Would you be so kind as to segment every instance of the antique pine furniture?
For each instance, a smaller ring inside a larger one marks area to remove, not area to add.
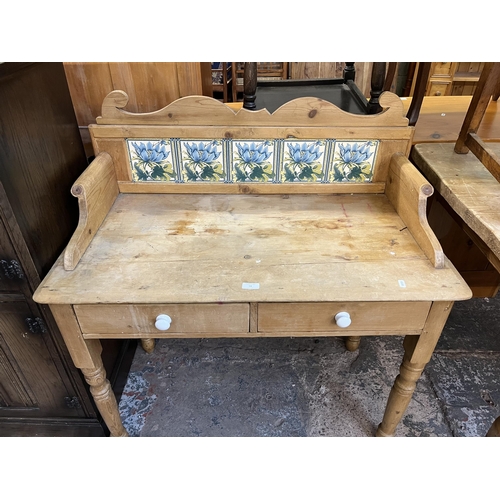
[[[405,335],[403,361],[376,435],[392,436],[412,396],[418,378],[430,358],[454,301],[469,299],[471,291],[447,259],[426,221],[426,200],[434,190],[407,159],[414,130],[403,115],[402,101],[394,94],[384,93],[379,100],[384,111],[372,116],[352,115],[321,99],[308,97],[292,100],[272,114],[267,111],[234,110],[212,98],[197,96],[184,97],[156,112],[138,114],[125,111],[128,96],[116,90],[106,97],[96,124],[90,127],[96,158],[71,188],[80,205],[80,223],[68,246],[36,292],[35,301],[50,305],[76,366],[82,370],[98,406],[114,437],[127,435],[102,365],[100,340],[113,338],[142,339],[146,349],[154,348],[154,338],[201,337],[345,336],[349,350],[357,347],[360,337],[370,335]]]
[[[70,189],[74,181],[88,166],[73,109],[62,63],[2,63],[0,67],[0,436],[105,436],[107,431],[95,407],[87,385],[73,364],[56,324],[47,306],[36,304],[31,297],[70,239],[78,222],[78,202],[71,196]],[[116,340],[106,343],[104,351],[105,363],[113,382],[115,373],[119,383],[125,383],[133,352],[123,372],[120,368],[124,344],[135,344],[129,341]]]

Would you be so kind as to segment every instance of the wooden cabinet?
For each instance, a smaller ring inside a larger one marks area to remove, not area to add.
[[[48,308],[33,301],[32,294],[66,245],[78,222],[78,203],[70,193],[72,182],[88,166],[70,97],[62,63],[2,63],[0,67],[0,366],[0,436],[97,436],[107,434],[107,429],[99,417],[80,374],[73,366],[59,331]],[[105,346],[107,372],[118,381],[119,366],[128,351],[128,345],[122,343]]]
[[[432,62],[429,79],[425,95],[432,96],[469,95],[473,94],[477,82],[485,63],[479,62]]]

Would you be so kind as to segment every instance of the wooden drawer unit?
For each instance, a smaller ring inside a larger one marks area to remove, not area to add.
[[[326,303],[263,303],[258,305],[258,332],[333,332],[337,335],[344,330],[346,335],[366,331],[371,334],[375,331],[382,332],[386,331],[390,332],[399,331],[407,333],[411,331],[421,331],[425,323],[432,302],[330,302]],[[342,312],[348,313],[348,317],[344,315],[344,324],[341,319],[338,325],[335,317]],[[339,326],[348,324],[350,319],[350,324],[346,326]]]
[[[157,337],[165,336],[171,337],[177,334],[194,333],[201,337],[214,334],[240,333],[249,332],[249,303],[237,303],[235,304],[168,304],[146,305],[75,305],[74,309],[83,334],[85,338],[111,338],[124,334],[131,338],[147,338],[153,335]],[[170,318],[170,325],[168,319],[160,317],[165,323],[157,323],[159,315],[164,315]]]
[[[457,63],[453,62],[436,62],[432,63],[426,95],[435,96],[440,96],[451,95],[453,80],[453,76],[456,70]]]

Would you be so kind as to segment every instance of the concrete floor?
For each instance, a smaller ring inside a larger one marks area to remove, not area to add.
[[[402,360],[402,337],[365,337],[358,352],[347,351],[341,338],[179,339],[158,340],[153,354],[137,349],[119,406],[124,424],[131,436],[217,436],[221,437],[296,436],[372,436],[381,420],[388,396]],[[500,295],[493,299],[473,299],[455,304],[433,356],[417,385],[413,398],[397,430],[396,436],[484,436],[492,422],[500,413]]]

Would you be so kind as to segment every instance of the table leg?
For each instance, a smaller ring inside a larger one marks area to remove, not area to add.
[[[379,426],[376,435],[381,436],[394,436],[396,428],[409,404],[418,380],[425,366],[431,358],[438,340],[452,307],[453,302],[435,302],[431,307],[429,314],[423,329],[421,335],[410,335],[405,337],[404,344],[404,355],[399,374],[391,390],[382,422]]]
[[[101,356],[102,348],[99,339],[84,339],[72,307],[68,305],[51,305],[50,309],[55,319],[75,366],[81,370],[90,386],[90,390],[99,411],[110,432],[112,437],[129,436],[121,421],[117,402],[109,381],[107,379]]]
[[[347,337],[345,341],[346,349],[352,352],[358,349],[360,344],[361,337],[359,336],[349,336],[351,337]]]
[[[141,339],[141,343],[143,350],[149,354],[153,352],[155,345],[155,339],[147,338],[148,339],[144,338],[146,339]]]
[[[124,437],[129,435],[123,426],[120,417],[117,402],[109,381],[106,377],[106,373],[102,364],[102,360],[99,360],[99,365],[92,369],[82,368],[81,370],[85,377],[85,379],[90,386],[90,390],[97,407],[110,431],[112,437]]]

